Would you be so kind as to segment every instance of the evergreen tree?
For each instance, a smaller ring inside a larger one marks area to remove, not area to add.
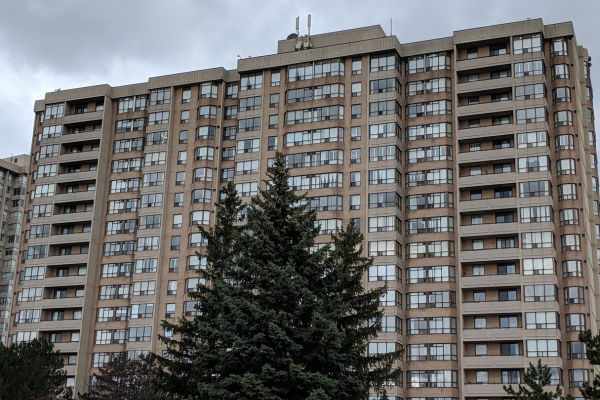
[[[148,364],[143,359],[135,358],[128,358],[125,354],[121,353],[104,366],[99,369],[100,374],[94,374],[95,381],[94,386],[90,388],[89,392],[79,396],[81,400],[154,400],[158,398],[152,387],[151,370]]]
[[[207,243],[207,269],[198,271],[208,282],[189,295],[197,302],[198,315],[191,319],[182,318],[175,324],[163,322],[164,327],[173,331],[174,338],[159,337],[168,347],[168,357],[153,356],[158,362],[155,384],[159,390],[174,397],[227,400],[252,399],[270,400],[287,399],[317,400],[338,399],[366,399],[370,389],[381,392],[389,381],[397,380],[401,371],[391,369],[400,351],[384,355],[366,355],[367,346],[381,326],[382,312],[378,302],[387,287],[365,292],[362,286],[362,275],[373,261],[362,256],[362,236],[352,223],[333,239],[334,243],[317,249],[313,247],[319,231],[315,211],[306,211],[306,198],[295,194],[288,184],[289,175],[283,154],[277,153],[273,168],[269,168],[267,187],[245,207],[246,219],[240,217],[243,207],[232,182],[224,189],[222,199],[216,206],[218,225],[208,230],[199,228]]]
[[[59,395],[64,389],[66,378],[63,359],[58,351],[54,351],[53,344],[44,339],[34,339],[34,340],[9,346],[0,345],[0,399],[5,400],[37,400]]]
[[[587,330],[579,333],[579,341],[586,346],[586,356],[591,365],[600,365],[600,334],[592,337],[591,331]],[[579,388],[583,397],[590,400],[595,399],[600,399],[600,376],[596,373],[595,376],[591,386],[590,386],[589,382],[584,382],[583,387]]]
[[[504,391],[508,394],[512,396],[517,400],[554,400],[560,398],[562,395],[562,390],[559,384],[556,386],[556,390],[552,392],[545,392],[544,387],[551,385],[551,371],[545,364],[543,366],[540,358],[536,367],[530,362],[528,368],[524,375],[524,386],[519,384],[518,391],[515,391],[512,386],[503,386]]]

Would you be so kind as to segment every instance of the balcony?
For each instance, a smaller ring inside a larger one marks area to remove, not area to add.
[[[505,275],[497,275],[475,276],[470,276],[464,277],[464,276],[460,279],[461,287],[465,289],[470,288],[498,287],[515,286],[520,286],[522,283],[522,276],[517,274],[509,274]]]
[[[508,172],[506,173],[490,174],[486,174],[470,176],[463,176],[458,179],[459,183],[459,187],[464,188],[472,187],[477,188],[484,186],[489,186],[513,184],[517,182],[517,172]]]
[[[503,55],[484,57],[480,57],[473,59],[465,60],[461,60],[456,62],[456,71],[460,71],[476,69],[480,69],[504,65],[511,66],[513,54],[503,54]]]
[[[48,265],[58,265],[81,264],[85,264],[88,259],[88,254],[74,254],[70,255],[61,255],[51,256],[46,259],[28,260],[29,261],[34,261],[36,262],[30,265],[38,265],[45,262]]]
[[[51,220],[52,223],[60,224],[67,223],[73,223],[80,222],[91,221],[93,214],[91,210],[86,212],[71,213],[63,214],[56,214],[52,215]]]
[[[506,160],[514,160],[516,156],[516,148],[505,148],[503,149],[488,150],[482,151],[466,152],[458,154],[458,164],[479,164],[488,163],[493,161]]]
[[[54,203],[73,203],[86,201],[90,201],[94,200],[96,192],[94,191],[87,191],[83,192],[70,193],[56,194],[54,197]]]
[[[513,209],[517,207],[517,197],[513,196],[514,197],[506,197],[486,199],[481,200],[465,201],[460,201],[458,205],[459,212],[467,212],[484,211],[488,210],[493,211],[497,211],[505,209]]]
[[[492,313],[512,313],[521,311],[523,302],[517,301],[489,301],[487,302],[465,302],[461,304],[463,314],[469,314],[484,315]]]
[[[94,121],[101,121],[103,117],[103,111],[95,111],[91,112],[76,114],[66,115],[63,120],[63,124],[67,125],[68,124],[73,124]]]
[[[52,235],[48,238],[47,243],[51,245],[65,245],[77,243],[88,242],[90,241],[91,233],[87,231],[86,233],[64,234],[60,234]]]
[[[57,287],[80,286],[84,286],[86,282],[86,275],[71,275],[73,276],[59,277],[55,276],[49,277],[44,278],[44,287]],[[36,282],[34,281],[27,281],[30,282]]]
[[[485,369],[490,368],[513,368],[526,367],[527,365],[526,359],[523,355],[516,356],[505,356],[467,357],[463,357],[463,368],[475,368],[477,369],[481,368]],[[486,336],[485,339],[489,339]]]
[[[493,249],[470,251],[460,251],[461,262],[495,262],[507,260],[513,260],[518,258],[520,249],[518,248],[506,248],[504,249]]]
[[[73,153],[67,153],[59,155],[59,163],[78,163],[86,161],[90,161],[97,160],[99,156],[99,150],[94,150],[92,151],[81,152]]]
[[[478,116],[482,116],[488,114],[506,114],[510,112],[512,114],[515,107],[515,103],[509,100],[507,101],[499,101],[475,104],[460,106],[456,108],[456,114],[458,118],[465,118]]]
[[[459,229],[460,236],[492,236],[508,234],[518,233],[519,229],[519,225],[516,221],[511,223],[495,223],[476,225],[470,225],[460,226]]]
[[[462,393],[464,397],[478,397],[482,398],[493,397],[507,397],[506,393],[503,389],[503,384],[499,383],[495,384],[476,384],[472,382],[466,382],[462,387]],[[513,386],[516,390],[518,388],[518,384],[513,384]]]
[[[42,304],[42,309],[51,309],[74,308],[82,308],[84,301],[84,297],[68,297],[64,298],[51,298],[43,299]]]
[[[498,89],[507,88],[512,88],[513,82],[514,77],[504,77],[506,78],[490,79],[482,80],[462,83],[456,84],[456,93],[459,94]]]
[[[78,352],[79,348],[79,342],[64,342],[60,343],[54,343],[54,348],[62,353],[74,353]]]
[[[73,183],[86,181],[95,180],[96,179],[97,171],[84,171],[86,172],[69,173],[59,174],[56,178],[56,183]]]
[[[40,321],[37,328],[41,331],[52,331],[73,330],[77,330],[81,328],[81,320],[72,320],[47,321]]]
[[[517,328],[507,329],[496,328],[494,329],[466,329],[462,330],[461,335],[463,341],[470,341],[481,342],[482,338],[484,338],[488,341],[505,341],[533,339],[561,338],[561,333],[559,329],[531,329]]]

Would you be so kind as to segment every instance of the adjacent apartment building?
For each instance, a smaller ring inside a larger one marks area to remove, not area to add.
[[[19,155],[4,159],[0,159],[0,209],[2,213],[2,218],[0,226],[0,343],[8,345],[9,326],[10,322],[18,257],[20,249],[22,225],[25,206],[27,178],[30,160],[28,155]]]
[[[375,260],[363,282],[367,288],[388,284],[388,293],[380,302],[386,311],[382,331],[368,352],[385,352],[403,346],[403,379],[388,388],[395,399],[499,399],[505,397],[502,385],[521,383],[528,364],[541,358],[552,370],[553,384],[563,384],[566,393],[581,398],[578,387],[595,376],[577,336],[583,328],[598,332],[598,268],[600,229],[598,172],[589,55],[577,42],[571,22],[545,26],[540,19],[513,23],[454,32],[451,37],[405,44],[376,26],[278,41],[277,54],[239,60],[237,71],[218,68],[150,78],[146,83],[115,87],[103,85],[49,93],[35,104],[35,122],[22,237],[10,326],[12,343],[46,336],[63,352],[70,385],[83,392],[92,374],[120,351],[132,356],[164,350],[157,338],[161,322],[197,312],[187,295],[201,283],[196,272],[205,263],[194,255],[205,244],[195,225],[215,224],[214,203],[224,182],[234,181],[244,202],[257,193],[276,150],[285,153],[292,175],[291,186],[307,194],[321,224],[320,244],[330,242],[330,234],[355,218],[365,236],[364,251]]]

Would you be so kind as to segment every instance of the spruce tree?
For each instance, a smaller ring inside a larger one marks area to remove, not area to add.
[[[156,400],[158,397],[152,387],[152,378],[150,365],[147,364],[144,359],[136,358],[128,358],[125,353],[121,353],[104,366],[99,369],[99,374],[94,374],[95,383],[87,393],[79,395],[80,400]]]
[[[54,351],[54,345],[45,339],[35,339],[31,341],[17,344],[13,343],[9,347],[0,344],[0,399],[5,400],[37,400],[59,395],[63,392],[66,381],[66,375],[63,369],[64,363],[59,351]]]
[[[503,386],[504,391],[508,394],[512,396],[517,400],[552,400],[559,399],[562,395],[562,390],[559,384],[556,386],[556,390],[552,392],[548,392],[543,389],[551,384],[551,371],[546,365],[542,365],[541,359],[538,359],[537,367],[530,363],[529,366],[524,375],[524,381],[525,385],[518,385],[518,392],[513,389],[512,385],[507,386]]]
[[[367,355],[367,346],[381,326],[382,312],[378,302],[387,287],[366,291],[362,286],[362,275],[373,261],[362,256],[362,236],[352,223],[332,239],[334,244],[315,249],[315,239],[319,233],[315,210],[307,211],[306,198],[295,193],[288,184],[290,175],[283,155],[278,152],[273,166],[268,171],[267,188],[243,207],[232,182],[224,189],[221,201],[216,204],[218,224],[209,230],[199,228],[207,243],[207,269],[198,271],[208,282],[189,295],[197,302],[198,315],[191,319],[180,318],[174,325],[163,321],[164,327],[173,331],[173,338],[159,337],[168,347],[168,357],[153,356],[157,363],[156,388],[165,394],[176,397],[223,400],[336,399],[368,399],[369,389],[381,392],[387,382],[397,380],[401,371],[392,369],[401,352],[379,355]],[[243,220],[240,213],[244,207],[247,217]]]
[[[600,335],[592,336],[591,330],[587,330],[579,333],[579,341],[586,346],[586,356],[591,365],[600,365]],[[580,390],[583,397],[590,400],[595,399],[600,399],[600,376],[596,373],[591,386],[588,382],[584,382]]]

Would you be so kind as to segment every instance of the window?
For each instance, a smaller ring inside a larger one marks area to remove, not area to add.
[[[162,193],[158,193],[154,194],[142,195],[141,202],[141,208],[152,207],[157,207],[162,205]]]
[[[445,53],[437,53],[435,54],[430,54],[413,57],[408,59],[408,69],[407,74],[411,74],[420,72],[440,70],[446,69],[450,69],[450,56]]]
[[[161,112],[149,113],[148,125],[164,124],[168,123],[169,119],[169,111],[163,111]]]
[[[254,110],[260,110],[262,103],[262,96],[252,97],[244,98],[240,99],[240,107],[239,111],[242,112]],[[235,119],[237,114],[237,107],[233,107],[235,108],[235,116],[231,116],[231,118],[227,118],[227,107],[226,110],[226,119]]]
[[[332,84],[328,85],[325,85],[313,87],[308,87],[296,89],[291,89],[287,91],[287,102],[290,103],[300,102],[330,98],[344,97],[345,86],[342,84]]]
[[[435,93],[440,92],[451,92],[451,78],[436,78],[432,79],[420,81],[408,82],[406,88],[407,96],[423,94]]]
[[[556,289],[554,285],[524,285],[524,301],[529,302],[536,301],[534,302],[556,301],[557,298],[556,293]]]
[[[538,340],[526,340],[527,353],[527,357],[558,357],[560,352],[559,345],[559,340],[536,339]]]
[[[542,248],[553,247],[552,240],[552,232],[532,232],[530,233],[522,233],[522,248]]]
[[[156,90],[152,90],[151,92],[150,101],[150,105],[153,105],[166,104],[170,103],[171,91],[170,89],[160,89]]]
[[[426,139],[430,139],[442,137],[452,137],[451,131],[452,133],[451,124],[449,123],[437,123],[435,124],[421,125],[409,127],[407,129],[407,136],[406,140],[408,141]],[[371,127],[371,138],[374,138],[372,134],[373,124]],[[392,134],[387,136],[393,136]]]
[[[351,106],[351,118],[353,119],[357,119],[362,117],[362,105],[360,104],[356,104]]]
[[[536,108],[523,109],[517,110],[517,119],[516,123],[519,124],[531,123],[540,122],[544,122],[546,113],[544,107],[540,107]]]
[[[518,315],[508,315],[506,316],[499,316],[499,325],[501,329],[507,329],[518,328]],[[502,354],[503,355],[518,355],[519,350],[518,348],[518,344],[513,343],[508,345],[508,349],[501,349],[501,354],[502,350],[507,351],[512,354]],[[515,345],[517,346],[515,350]]]
[[[54,104],[46,105],[44,116],[43,118],[46,120],[51,119],[58,118],[62,118],[64,114],[64,103],[58,103]]]
[[[430,147],[409,149],[407,153],[407,163],[409,164],[429,161],[433,161],[452,160],[452,146],[434,146]],[[388,146],[388,148],[394,148],[394,146]],[[385,149],[387,147],[382,147],[378,149]],[[370,148],[372,149],[376,149],[378,148]],[[400,152],[398,149],[398,155]]]
[[[484,244],[483,239],[473,239],[472,242],[471,249],[474,250],[483,250],[484,246]]]
[[[501,343],[500,346],[500,355],[503,356],[516,356],[520,355],[519,347],[519,343]]]
[[[50,145],[46,146],[41,146],[40,148],[40,152],[36,152],[36,160],[46,158],[55,157],[59,155],[59,145]]]
[[[354,97],[361,96],[361,82],[351,83],[351,97]],[[372,80],[371,85],[372,89],[370,90],[373,90],[373,82]],[[370,92],[373,93],[373,91]]]
[[[513,43],[513,53],[518,54],[541,51],[541,34],[533,35],[521,36],[515,37]]]
[[[584,291],[583,287],[566,287],[564,290],[564,294],[565,304],[585,304],[584,297]]]
[[[446,184],[446,183],[451,184],[453,181],[453,169],[435,169],[437,170],[432,170],[409,172],[406,182],[406,186],[410,187],[427,185]]]
[[[552,90],[553,98],[553,103],[566,102],[570,102],[571,100],[570,94],[571,95],[569,87],[559,87]]]
[[[469,48],[471,49],[467,49],[467,59],[476,59],[478,56],[478,48]]]
[[[533,181],[531,182],[523,182],[519,183],[520,191],[520,197],[529,197],[550,196],[550,181]]]
[[[280,96],[279,93],[275,93],[270,95],[270,107],[278,107],[279,105]]]
[[[242,91],[262,88],[263,80],[262,73],[254,73],[250,74],[242,75],[240,85]]]
[[[406,221],[406,234],[429,233],[450,232],[454,231],[454,217],[430,217],[426,218],[410,219]]]
[[[271,86],[280,86],[280,73],[281,72],[273,70],[275,71],[271,71]]]
[[[559,79],[569,79],[570,76],[569,71],[569,66],[566,64],[556,64],[552,66],[551,72],[551,76],[552,80]]]
[[[148,327],[135,327],[129,328],[129,339],[128,337],[129,342],[146,342],[151,340],[151,327],[147,326]]]
[[[218,88],[218,83],[209,82],[207,83],[202,83],[200,89],[200,98],[217,98]]]
[[[238,132],[257,131],[261,130],[260,129],[260,117],[255,117],[257,118],[253,118],[243,119],[238,121]]]
[[[574,150],[574,139],[573,135],[558,135],[555,140],[556,142],[556,151],[567,150]]]
[[[369,208],[390,207],[400,207],[400,198],[398,194],[394,192],[385,192],[383,193],[373,193],[369,194]]]
[[[557,319],[557,313],[553,312],[525,312],[526,325],[526,329],[554,329],[558,328]]]
[[[510,223],[514,222],[514,216],[513,212],[501,212],[495,214],[495,221],[497,224],[502,223]]]
[[[566,332],[575,331],[582,331],[586,330],[585,314],[566,314]]]
[[[144,187],[153,186],[160,186],[164,185],[164,172],[157,172],[159,173],[154,173],[144,174],[143,177],[143,185]]]
[[[544,97],[544,84],[532,84],[534,85],[515,86],[515,100],[522,100],[542,98]]]
[[[523,275],[550,275],[554,273],[554,260],[551,258],[543,258],[539,259],[523,259]]]
[[[406,210],[409,211],[418,209],[433,208],[440,208],[453,207],[453,193],[429,193],[431,194],[416,195],[408,196],[406,203]]]
[[[247,196],[256,196],[258,191],[258,183],[256,182],[249,182],[245,183],[242,183],[236,184],[236,190],[238,194],[238,196],[246,197]]]
[[[559,201],[564,200],[570,200],[577,199],[577,189],[576,184],[569,183],[571,184],[560,184],[558,187],[559,197]]]
[[[566,225],[578,225],[579,223],[578,209],[564,209],[559,211],[560,224],[561,226]]]
[[[238,98],[239,89],[239,85],[236,83],[229,83],[231,84],[227,84],[226,91],[226,99],[233,99]]]
[[[542,60],[535,60],[537,61],[532,61],[517,63],[514,64],[514,77],[519,77],[537,75],[541,75],[543,72],[543,65]]]
[[[568,371],[569,383],[569,387],[583,387],[584,383],[589,383],[589,371],[586,369],[569,369]]]
[[[586,344],[578,341],[572,341],[567,343],[567,351],[568,359],[582,359],[587,358],[586,351]]]
[[[210,203],[212,198],[212,193],[211,189],[195,189],[192,193],[192,202],[195,203]]]
[[[435,371],[407,371],[407,387],[421,388],[432,387],[430,388],[443,387],[458,387],[458,371],[448,370],[439,370]]]
[[[483,215],[481,214],[472,214],[471,217],[471,225],[479,225],[483,224]]]
[[[214,148],[205,146],[206,147],[198,147],[195,152],[196,154],[196,160],[214,160]]]
[[[498,301],[517,301],[517,292],[518,291],[510,289],[512,290],[499,290],[498,293]]]
[[[216,118],[216,106],[199,106],[197,110],[197,119],[199,119],[212,118],[212,119]]]
[[[501,78],[508,77],[508,70],[503,70],[499,71],[492,71],[490,74],[490,79],[497,79]]]
[[[436,241],[434,242],[426,242],[408,243],[407,248],[408,258],[418,258],[437,257],[441,257],[454,256],[454,241]]]
[[[468,126],[471,130],[471,128],[476,128],[480,127],[480,120],[478,119],[472,119],[468,121]]]
[[[371,56],[370,65],[370,71],[373,72],[389,70],[395,70],[397,64],[399,68],[399,63],[400,62],[396,63],[396,57],[393,53],[389,55],[383,55]]]
[[[575,174],[575,159],[559,159],[561,160],[557,160],[557,174],[558,176],[563,175],[570,175]]]
[[[440,115],[447,114],[451,114],[451,100],[437,100],[439,101],[434,101],[422,103],[417,103],[409,104],[406,110],[406,118],[412,118],[426,116]],[[373,105],[378,103],[371,103],[371,115],[381,115],[381,113],[377,114],[373,114]]]
[[[362,74],[362,59],[360,58],[355,58],[353,59],[352,60],[351,68],[352,72],[352,75],[355,75]]]
[[[582,262],[579,260],[568,260],[562,262],[563,272],[563,277],[581,277],[583,276],[582,271]]]

